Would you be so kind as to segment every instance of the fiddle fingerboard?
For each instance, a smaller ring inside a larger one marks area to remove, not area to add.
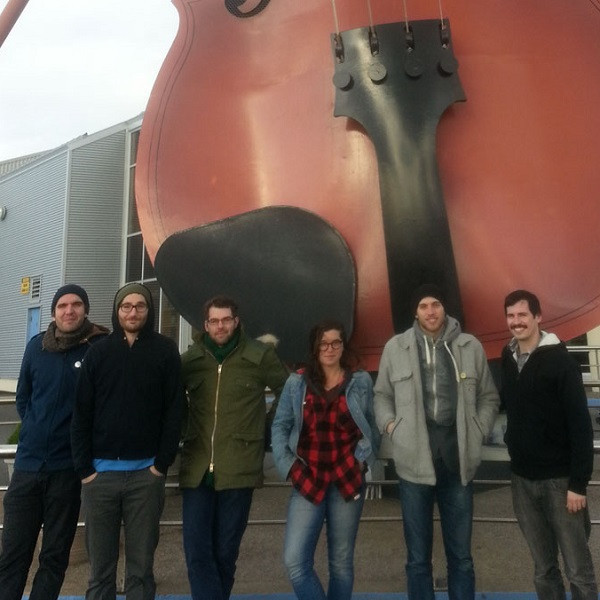
[[[422,283],[435,283],[445,289],[447,312],[462,322],[463,312],[449,226],[438,169],[436,153],[436,129],[442,114],[452,103],[466,100],[457,72],[458,65],[452,51],[449,24],[438,20],[413,21],[408,28],[405,23],[393,23],[345,31],[331,37],[335,69],[333,80],[336,90],[334,115],[349,117],[359,122],[365,129],[374,145],[378,162],[381,204],[394,329],[397,333],[410,326],[414,318],[410,305],[411,292]]]

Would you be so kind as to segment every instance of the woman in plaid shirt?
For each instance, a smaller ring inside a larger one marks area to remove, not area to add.
[[[309,338],[310,355],[306,368],[290,375],[282,392],[272,428],[272,444],[275,463],[281,475],[292,482],[293,488],[288,508],[284,553],[284,561],[296,595],[300,600],[350,600],[353,586],[353,563],[354,547],[365,494],[364,475],[369,465],[375,461],[379,443],[379,435],[374,419],[372,381],[368,372],[356,369],[355,355],[348,346],[344,327],[340,322],[329,320],[312,327]],[[326,518],[330,583],[326,594],[314,568],[314,552]]]

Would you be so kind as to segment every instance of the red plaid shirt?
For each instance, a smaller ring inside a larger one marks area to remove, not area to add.
[[[330,402],[308,384],[305,399],[303,413],[303,425],[297,448],[297,453],[301,460],[296,460],[291,469],[290,476],[293,485],[306,499],[315,504],[319,504],[324,498],[329,484],[333,482],[346,500],[354,499],[359,493],[364,480],[361,467],[354,456],[356,445],[362,437],[360,430],[353,420],[347,405],[344,387]]]

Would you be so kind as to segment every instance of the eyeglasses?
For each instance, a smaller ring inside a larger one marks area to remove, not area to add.
[[[343,341],[339,339],[331,342],[320,342],[318,347],[320,351],[325,351],[330,347],[334,350],[339,350],[343,345]]]
[[[219,325],[220,324],[222,324],[226,326],[230,325],[234,322],[235,318],[230,316],[221,319],[215,318],[208,319],[206,322],[209,325],[215,327]]]
[[[128,313],[134,310],[138,313],[145,313],[148,309],[148,305],[144,303],[130,304],[132,303],[125,303],[120,305],[119,310],[125,313]]]

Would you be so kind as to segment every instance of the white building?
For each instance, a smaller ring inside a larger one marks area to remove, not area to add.
[[[183,351],[190,341],[191,328],[177,313],[160,289],[151,263],[145,251],[134,201],[134,179],[137,145],[142,119],[140,115],[129,120],[91,135],[83,135],[53,150],[0,162],[0,294],[3,303],[0,313],[0,389],[14,389],[25,345],[29,338],[46,328],[51,318],[50,305],[56,289],[66,283],[78,283],[88,291],[91,307],[90,320],[110,327],[114,292],[128,281],[143,281],[151,290],[154,297],[159,331],[175,340]],[[588,334],[589,344],[600,344],[600,327]],[[598,364],[594,357],[590,362]]]
[[[137,144],[142,115],[91,135],[84,135],[52,150],[0,163],[0,296],[3,300],[0,315],[0,382],[10,389],[17,379],[24,348],[29,338],[46,328],[51,318],[50,306],[55,290],[65,283],[77,283],[87,290],[91,303],[90,320],[111,327],[112,301],[116,290],[127,281],[142,281],[153,291],[159,330],[187,347],[189,327],[181,327],[181,320],[159,288],[152,266],[145,252],[134,202],[133,185]],[[183,328],[185,339],[180,339]]]

